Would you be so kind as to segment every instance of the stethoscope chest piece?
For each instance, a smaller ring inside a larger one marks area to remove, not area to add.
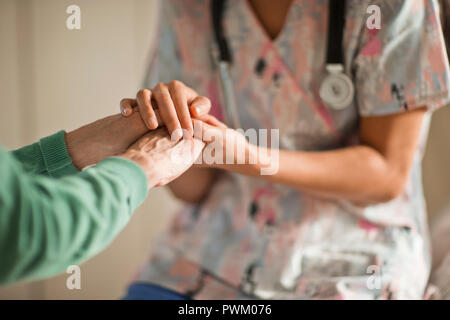
[[[325,104],[329,107],[335,110],[342,110],[349,106],[352,103],[354,95],[354,88],[353,83],[347,75],[343,73],[343,66],[340,64],[328,64],[327,69],[328,73],[323,80],[319,89],[319,93],[320,97]]]

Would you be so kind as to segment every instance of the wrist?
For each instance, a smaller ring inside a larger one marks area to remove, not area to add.
[[[217,168],[237,173],[244,174],[250,176],[258,176],[262,167],[259,157],[259,147],[246,142],[244,149],[245,153],[241,155],[234,154],[234,158],[231,163],[227,163],[225,160],[223,164],[213,164],[209,167]]]
[[[72,160],[73,165],[79,170],[83,168],[88,165],[83,159],[82,152],[78,152],[84,148],[81,146],[80,145],[80,141],[78,135],[78,128],[77,130],[66,133],[65,132],[65,136],[64,136],[68,154]]]
[[[104,118],[79,128],[68,133],[66,133],[65,138],[68,152],[75,166],[80,169],[98,162],[105,158],[119,154],[123,152],[135,141],[148,131],[140,118],[139,113],[128,118],[124,118],[120,115],[115,115]]]
[[[59,176],[66,175],[78,172],[68,151],[67,144],[65,138],[66,132],[62,130],[54,134],[40,139],[38,143],[37,143],[40,153],[37,161],[42,161],[42,165],[50,176],[55,177]]]
[[[260,161],[260,153],[261,149],[257,146],[249,143],[247,143],[246,152],[246,160],[245,165],[241,166],[244,171],[245,171],[246,175],[253,176],[259,176],[262,165]]]
[[[248,144],[249,146],[248,152],[249,156],[248,171],[252,174],[250,175],[255,176],[259,175],[262,167],[263,166],[261,160],[261,153],[263,150],[259,147],[255,145],[251,144]]]

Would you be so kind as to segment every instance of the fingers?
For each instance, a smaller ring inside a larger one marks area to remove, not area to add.
[[[191,116],[196,117],[206,114],[208,114],[211,108],[211,103],[209,99],[203,96],[199,96],[196,91],[188,87],[179,81],[173,81],[172,84],[179,85],[181,86],[184,92]]]
[[[203,132],[204,128],[203,128],[205,124],[203,121],[197,119],[193,119],[193,124],[194,130],[193,132],[194,138],[198,139],[202,141],[203,139]]]
[[[139,110],[142,118],[148,129],[153,130],[158,127],[158,121],[152,106],[151,99],[152,101],[152,92],[148,89],[143,89],[138,92],[136,98]]]
[[[205,97],[201,96],[198,96],[194,98],[190,104],[190,107],[189,107],[191,115],[194,117],[199,117],[203,115],[208,114],[211,108],[211,103],[209,99]]]
[[[201,115],[198,119],[210,125],[217,127],[224,128],[228,128],[225,124],[220,121],[215,117],[209,114],[204,114],[206,115]]]
[[[208,114],[207,114],[197,118],[192,119],[194,131],[194,138],[199,139],[203,141],[215,132],[221,131],[221,129],[229,129],[226,125],[213,116]]]
[[[164,123],[160,115],[160,113],[158,109],[153,109],[154,112],[158,123],[158,128],[164,126]]]
[[[129,117],[136,111],[140,111],[138,107],[138,103],[136,99],[125,98],[127,99],[122,99],[120,103],[120,110],[121,114],[125,117]],[[152,108],[153,111],[156,118],[157,123],[157,127],[160,127],[164,125],[164,124],[161,117],[159,113],[159,110]],[[147,128],[147,126],[144,121],[145,126],[146,125]]]
[[[123,99],[121,102],[121,113],[126,117],[130,116],[134,111],[138,110],[144,123],[148,129],[153,130],[164,124],[172,138],[177,141],[186,133],[188,137],[192,137],[193,133],[193,129],[192,118],[200,118],[208,114],[211,108],[211,101],[207,98],[199,95],[192,89],[186,86],[181,81],[173,81],[169,83],[160,83],[151,90],[147,89],[140,90],[137,94],[136,99]],[[216,126],[220,126],[217,119],[203,118]]]
[[[159,113],[163,122],[167,128],[169,133],[173,139],[178,140],[182,137],[181,125],[178,119],[177,112],[167,85],[160,83],[153,89],[153,97],[156,102],[158,106]]]
[[[193,119],[194,134],[194,138],[207,142],[205,139],[209,139],[211,135],[219,135],[221,134],[219,133],[223,131],[222,129],[226,129],[228,127],[218,126],[217,126],[209,122],[198,119]]]
[[[120,111],[122,115],[126,117],[130,116],[133,112],[133,108],[137,106],[137,102],[136,99],[130,99],[126,98],[128,99],[122,99],[120,102]]]
[[[187,91],[185,85],[178,81],[173,81],[168,84],[168,88],[177,114],[178,120],[180,124],[182,129],[186,130],[188,134],[188,137],[192,137],[193,130],[191,117],[188,105],[189,100],[187,95]]]

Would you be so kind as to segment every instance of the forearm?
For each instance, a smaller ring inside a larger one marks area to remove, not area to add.
[[[186,202],[196,204],[201,202],[207,195],[210,189],[214,184],[217,178],[218,174],[218,170],[213,168],[208,168],[196,166],[193,166],[182,175],[168,185],[171,191],[175,197]]]
[[[125,118],[119,114],[107,117],[96,121],[66,134],[67,150],[73,160],[74,165],[80,169],[98,162],[109,156],[116,155],[124,152],[128,147],[145,134],[148,131],[138,112],[129,117]]]
[[[148,131],[139,114],[136,113],[131,116],[126,118],[118,114],[101,119],[77,129],[67,133],[61,131],[53,135],[46,137],[35,143],[18,149],[11,152],[14,156],[21,164],[23,169],[30,173],[58,177],[76,173],[80,169],[98,162],[109,156],[116,155],[125,151],[134,142]]]
[[[261,169],[268,166],[259,162],[255,164],[236,165],[224,165],[222,168],[246,175],[257,177],[276,183],[286,185],[299,190],[330,198],[341,199],[364,205],[372,203],[384,202],[395,198],[403,189],[405,176],[404,172],[398,172],[391,167],[382,154],[373,148],[363,145],[359,145],[330,151],[314,152],[291,151],[279,150],[278,170],[273,175],[261,175]]]
[[[280,151],[280,168],[274,179],[280,183],[288,185],[298,189],[333,198],[347,200],[359,204],[367,205],[373,203],[386,202],[396,197],[403,191],[405,175],[401,172],[396,172],[378,151],[368,146],[360,145],[344,148],[331,151],[317,152],[294,152]]]
[[[269,162],[265,156],[265,149],[247,143],[246,151],[248,155],[245,164],[221,165],[221,168],[243,174],[262,178],[272,182],[287,185],[299,190],[337,199],[347,200],[360,205],[366,205],[389,201],[399,196],[404,190],[418,148],[423,120],[426,113],[426,108],[420,108],[408,112],[382,116],[366,117],[361,118],[358,135],[360,144],[334,150],[310,152],[269,149]],[[269,168],[276,168],[268,175],[262,175],[262,169],[266,170]]]

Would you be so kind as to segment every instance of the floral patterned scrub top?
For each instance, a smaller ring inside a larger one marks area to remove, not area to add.
[[[430,262],[426,212],[421,182],[421,159],[427,133],[428,116],[423,125],[421,140],[407,184],[401,196],[389,202],[361,208],[344,201],[329,200],[260,179],[224,174],[212,189],[206,200],[199,206],[186,208],[177,214],[167,231],[155,246],[148,265],[140,272],[138,280],[163,286],[198,299],[254,298],[275,299],[372,299],[421,298],[429,276]],[[430,112],[448,101],[449,70],[436,1],[420,0],[347,0],[343,47],[346,73],[354,82],[356,94],[351,106],[339,112],[324,106],[317,93],[325,67],[328,14],[328,0],[294,0],[281,33],[275,41],[270,40],[247,2],[243,0],[229,0],[224,16],[224,26],[233,57],[231,73],[242,129],[255,128],[280,129],[281,148],[295,150],[326,150],[345,147],[357,143],[358,120],[362,117],[406,112],[425,105]],[[209,0],[163,0],[161,4],[158,38],[145,86],[151,88],[159,81],[181,80],[212,100],[214,114],[220,118],[222,113],[220,84],[211,51],[213,40]],[[368,6],[374,4],[381,8],[381,29],[369,30],[366,24]]]

